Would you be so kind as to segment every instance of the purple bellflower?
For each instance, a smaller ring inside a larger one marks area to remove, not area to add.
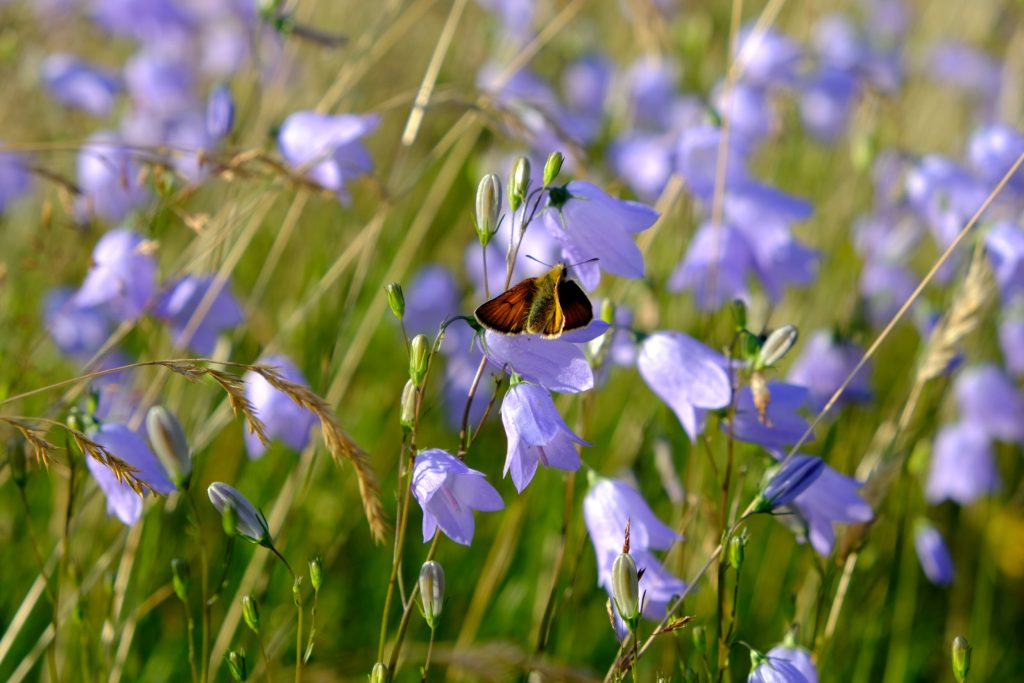
[[[786,87],[795,85],[798,80],[800,64],[803,58],[803,54],[799,46],[787,37],[771,29],[756,30],[754,26],[749,25],[742,28],[737,44],[735,58],[738,66],[742,69],[741,76],[747,82],[766,87]]]
[[[256,414],[266,427],[266,435],[272,440],[278,440],[296,452],[302,451],[309,443],[311,430],[319,419],[310,411],[294,402],[288,395],[272,386],[267,380],[257,373],[249,371],[244,376],[246,398],[252,403]],[[259,364],[274,367],[286,380],[308,386],[306,380],[301,371],[290,359],[282,355],[271,355],[259,360]],[[248,454],[251,459],[261,458],[267,448],[256,435],[246,430],[245,441]]]
[[[225,85],[221,84],[212,89],[208,97],[206,111],[206,134],[211,141],[220,141],[230,133],[233,127],[235,114],[235,105],[229,88]]]
[[[929,472],[924,495],[929,503],[936,504],[948,499],[965,506],[999,488],[1000,480],[990,438],[983,428],[971,423],[961,422],[947,425],[940,430],[934,442]]]
[[[186,347],[201,355],[210,355],[213,351],[219,334],[240,324],[244,320],[241,308],[229,290],[228,283],[224,282],[206,308],[203,317],[193,325],[192,320],[199,312],[199,307],[215,283],[215,275],[188,275],[173,283],[162,296],[155,308],[155,315],[168,321],[176,348]]]
[[[496,511],[505,508],[499,493],[486,479],[484,474],[469,467],[446,451],[439,449],[429,449],[420,452],[415,458],[411,485],[412,491],[423,511],[423,537],[425,543],[433,538],[439,529],[455,542],[467,546],[471,544],[475,528],[473,510]]]
[[[929,69],[934,80],[938,83],[955,87],[976,94],[980,100],[995,101],[1001,88],[1002,65],[990,55],[976,48],[960,42],[948,41],[935,46],[930,56]]]
[[[1024,438],[1024,398],[1013,382],[1000,368],[993,364],[983,364],[964,369],[956,379],[954,388],[961,420],[982,430],[989,438],[1006,442],[1021,442]]]
[[[819,140],[826,143],[834,142],[847,130],[860,88],[856,78],[849,72],[841,69],[824,66],[802,85],[800,100],[800,114],[805,127]]]
[[[759,497],[759,501],[756,507],[756,512],[767,512],[788,504],[805,491],[819,478],[825,467],[824,462],[816,456],[798,455],[793,455],[782,462],[764,487]]]
[[[77,160],[77,174],[78,186],[82,193],[76,206],[77,212],[82,218],[96,217],[109,222],[119,222],[132,211],[138,209],[148,201],[149,193],[142,181],[141,167],[130,149],[125,146],[117,134],[109,132],[95,133],[81,148]]]
[[[609,151],[610,162],[618,177],[625,181],[635,193],[646,201],[654,201],[659,197],[668,182],[673,170],[673,151],[671,143],[663,134],[633,132],[620,137],[611,144]]]
[[[812,399],[811,409],[821,409],[854,368],[863,355],[863,351],[853,343],[837,339],[830,331],[818,330],[811,335],[804,346],[803,353],[796,359],[791,367],[787,378],[789,382],[807,387]],[[861,402],[869,400],[871,396],[869,365],[865,365],[855,376],[842,395],[840,402]]]
[[[158,49],[144,48],[130,58],[125,64],[124,75],[126,86],[133,100],[140,109],[160,118],[167,118],[181,114],[193,108],[195,104],[195,74],[190,64],[168,51]]]
[[[818,676],[816,668],[809,652],[803,648],[794,645],[792,646],[784,644],[772,648],[767,654],[768,659],[777,661],[783,660],[789,663],[794,668],[806,679],[807,683],[818,683]]]
[[[91,438],[116,457],[137,470],[135,476],[153,489],[156,493],[166,495],[174,491],[174,487],[156,456],[141,437],[124,425],[106,422]],[[115,515],[126,525],[131,526],[137,522],[142,512],[143,500],[127,483],[119,482],[113,472],[105,465],[88,456],[86,462],[87,466],[106,496],[108,515]]]
[[[717,227],[712,222],[702,224],[691,241],[685,256],[668,280],[668,289],[674,293],[692,289],[699,309],[707,311],[716,310],[724,304],[735,299],[747,300],[749,296],[748,278],[754,267],[754,258],[742,233],[731,225],[723,224]]]
[[[487,331],[484,337],[484,350],[490,362],[501,369],[509,369],[531,382],[557,393],[579,393],[593,388],[595,380],[592,368],[579,344],[590,341],[607,332],[609,325],[601,321],[594,321],[585,328],[565,333],[556,339],[544,339],[536,335],[509,336]]]
[[[767,386],[770,396],[765,413],[765,420],[761,420],[754,402],[751,389],[745,386],[737,396],[735,421],[732,427],[732,434],[737,440],[761,445],[769,449],[779,449],[798,442],[809,426],[807,420],[797,412],[806,407],[809,397],[807,389],[801,386],[777,382],[769,382]],[[728,429],[728,425],[723,424],[722,429]]]
[[[810,683],[797,666],[787,658],[766,656],[753,650],[751,654],[752,670],[748,677],[748,683]]]
[[[1009,371],[1019,377],[1024,374],[1024,297],[1017,297],[1009,305],[1004,307],[1003,316],[999,324],[998,336],[1005,364]]]
[[[429,337],[436,335],[442,323],[448,318],[459,313],[460,294],[458,285],[450,270],[446,267],[438,264],[426,265],[414,274],[405,290],[406,305],[403,320],[408,335],[425,334]]]
[[[844,475],[825,464],[820,474],[805,490],[794,498],[790,506],[799,518],[800,522],[791,524],[800,541],[809,540],[813,548],[822,556],[827,556],[831,553],[835,539],[834,524],[868,523],[874,516],[870,506],[858,493],[863,483]]]
[[[1010,300],[1015,294],[1024,291],[1024,231],[1018,224],[1008,221],[1000,221],[989,229],[985,237],[985,249],[994,272],[995,279],[999,286],[1004,301]]]
[[[926,521],[920,519],[914,528],[914,540],[915,548],[922,570],[930,582],[939,586],[948,586],[952,584],[955,577],[954,564],[941,534],[935,527]]]
[[[378,127],[381,118],[377,114],[359,115],[351,114],[327,115],[309,111],[299,111],[288,116],[281,125],[278,137],[278,142],[281,154],[292,167],[303,171],[314,181],[325,188],[334,191],[343,204],[350,202],[346,184],[353,179],[373,171],[373,162],[361,139]]]
[[[652,334],[642,343],[637,362],[638,371],[653,392],[672,409],[692,441],[702,432],[703,410],[723,408],[728,405],[731,398],[730,380],[725,368],[725,358],[689,336],[679,332],[666,331]]]
[[[121,88],[117,79],[110,74],[86,62],[67,54],[52,54],[44,60],[42,67],[42,79],[45,87],[52,97],[65,106],[83,110],[97,117],[107,116],[113,108]]]
[[[15,153],[0,152],[0,215],[4,212],[9,204],[27,193],[31,186],[31,176],[23,155]],[[0,149],[4,142],[0,141]]]
[[[952,160],[938,155],[926,155],[908,173],[905,181],[907,197],[911,206],[927,224],[939,246],[944,249],[951,243],[970,217],[982,204],[988,192],[968,171]]]
[[[980,179],[991,187],[995,187],[1024,151],[1024,135],[1011,126],[1005,124],[993,123],[977,129],[970,137],[967,144],[967,158],[970,168]],[[1007,188],[1019,193],[1024,189],[1024,173],[1019,169],[1009,182]]]
[[[534,477],[539,464],[567,471],[577,471],[580,466],[580,455],[576,447],[589,445],[573,433],[558,412],[550,393],[542,387],[526,383],[520,383],[511,387],[506,394],[501,407],[501,415],[508,441],[508,446],[504,472],[506,477],[510,472],[517,491],[522,492]]]
[[[73,301],[76,306],[86,308],[103,306],[115,320],[130,321],[140,317],[155,295],[157,265],[150,246],[142,236],[125,228],[119,228],[104,234],[96,244],[92,253],[92,264],[82,285],[75,295]]]
[[[88,359],[103,346],[108,337],[110,326],[109,318],[100,307],[82,307],[75,304],[73,291],[67,288],[56,288],[47,294],[44,304],[44,323],[51,337],[62,353],[77,358]]]

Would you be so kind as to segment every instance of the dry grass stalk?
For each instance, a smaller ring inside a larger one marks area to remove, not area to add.
[[[50,459],[50,451],[56,449],[55,445],[47,440],[44,435],[44,431],[26,424],[16,419],[1,417],[0,421],[11,426],[20,433],[27,443],[31,446],[33,454],[38,464],[48,466]]]

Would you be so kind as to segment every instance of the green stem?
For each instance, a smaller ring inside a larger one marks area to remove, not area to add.
[[[395,669],[404,639],[413,608],[419,593],[419,585],[417,581],[410,594],[409,601],[403,613],[394,645],[391,654],[388,665],[389,676],[393,677],[396,672]],[[440,542],[441,534],[439,531],[435,535],[427,556],[426,561],[430,561],[434,558]]]
[[[428,679],[430,665],[435,637],[436,629],[431,626],[427,652],[421,677],[421,683],[425,683]]]
[[[196,536],[196,542],[199,550],[200,562],[200,575],[202,607],[201,670],[200,681],[207,683],[209,679],[209,656],[211,629],[211,612],[209,598],[208,560],[205,547],[202,538],[199,509],[191,490],[186,490],[185,495],[193,515],[192,523]]]
[[[295,674],[295,683],[300,683],[302,671],[302,657],[303,653],[302,648],[303,612],[302,604],[300,599],[296,599],[297,618],[296,641]]]
[[[199,676],[196,664],[195,641],[194,643],[195,631],[195,621],[187,601],[182,601],[183,607],[185,611],[187,620],[187,630],[188,644],[187,642],[188,657],[193,683],[195,683],[199,680]]]

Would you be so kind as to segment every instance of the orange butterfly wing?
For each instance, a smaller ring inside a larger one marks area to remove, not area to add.
[[[493,331],[509,335],[525,334],[530,310],[535,296],[536,288],[533,278],[527,278],[503,293],[479,306],[475,312],[475,317],[480,324]]]
[[[592,304],[584,292],[574,280],[563,280],[558,286],[558,298],[564,319],[563,331],[568,331],[585,327],[593,320]]]

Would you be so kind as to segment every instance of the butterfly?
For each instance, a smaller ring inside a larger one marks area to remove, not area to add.
[[[498,333],[508,335],[537,334],[546,339],[557,339],[563,332],[586,327],[593,319],[592,304],[576,281],[566,278],[567,267],[563,262],[551,268],[549,272],[541,276],[525,279],[503,293],[479,306],[475,312],[476,320],[484,327]]]

